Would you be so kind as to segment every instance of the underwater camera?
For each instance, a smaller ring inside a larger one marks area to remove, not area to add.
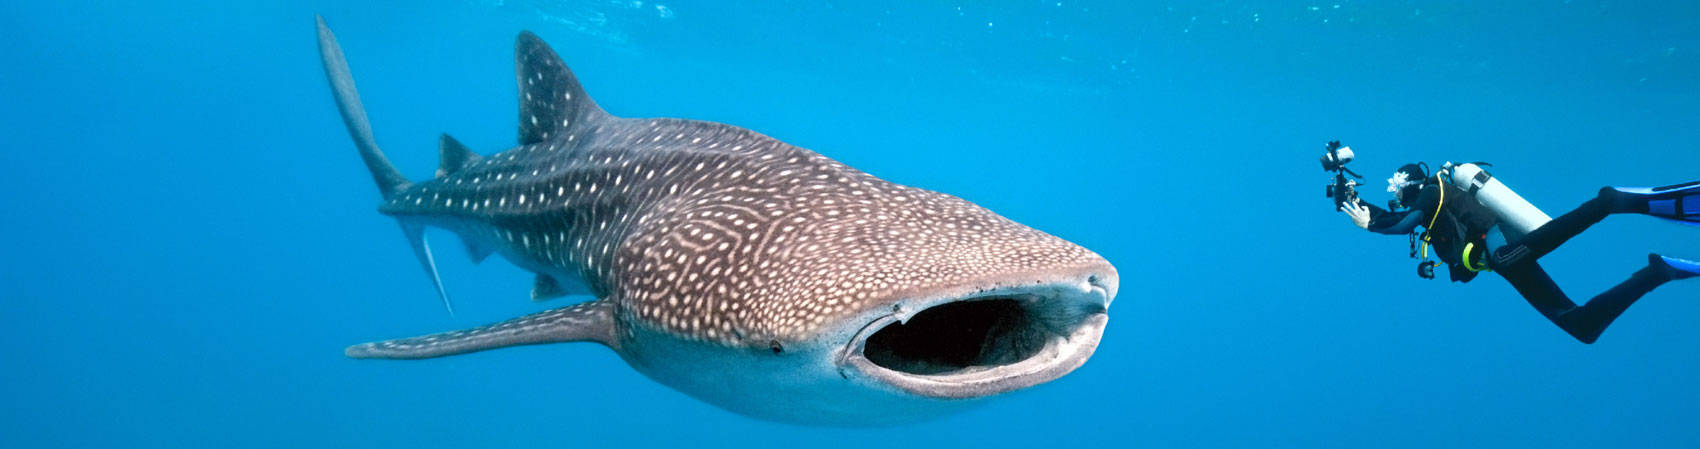
[[[1324,171],[1334,173],[1333,181],[1327,186],[1326,197],[1334,199],[1335,211],[1340,211],[1348,201],[1355,201],[1358,195],[1353,186],[1361,184],[1345,176],[1349,174],[1356,179],[1362,179],[1362,176],[1357,174],[1346,167],[1354,158],[1354,152],[1348,147],[1341,146],[1340,141],[1330,141],[1325,146],[1325,153],[1320,159]]]

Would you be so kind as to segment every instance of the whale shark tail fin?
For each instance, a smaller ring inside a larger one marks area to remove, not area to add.
[[[387,200],[412,186],[411,182],[391,163],[377,145],[346,60],[335,36],[321,17],[316,15],[317,36],[321,59],[335,99],[344,122],[361,156],[378,187],[382,197]],[[447,310],[452,315],[454,310],[442,283],[422,225],[403,220],[401,224],[404,233]],[[446,136],[444,145],[454,147],[443,150],[455,160],[444,162],[462,165],[477,157]]]
[[[335,36],[325,23],[322,17],[316,15],[317,36],[321,59],[335,99],[344,122],[377,186],[382,196],[386,200],[408,187],[412,184],[387,158],[377,145],[346,60]]]
[[[569,141],[582,141],[585,136],[579,134],[590,125],[608,116],[585,91],[575,76],[558,55],[539,36],[525,30],[516,38],[516,80],[518,85],[520,110],[519,123],[519,144],[524,145],[565,137]]]

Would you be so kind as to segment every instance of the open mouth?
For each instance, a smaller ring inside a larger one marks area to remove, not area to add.
[[[1018,300],[1003,298],[948,303],[924,310],[905,323],[891,323],[867,338],[863,353],[871,362],[883,368],[911,374],[926,375],[948,374],[976,367],[1008,365],[1029,358],[1041,350],[1050,334],[1028,325],[1032,318]]]
[[[1107,319],[1108,290],[1094,281],[1082,285],[1056,284],[997,289],[966,297],[944,298],[918,302],[919,310],[906,314],[903,307],[872,322],[852,341],[845,362],[860,374],[912,393],[936,398],[970,398],[990,395],[1028,387],[1056,379],[1080,366],[1094,351]]]

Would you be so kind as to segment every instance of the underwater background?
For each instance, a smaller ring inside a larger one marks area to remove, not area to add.
[[[1700,281],[1674,282],[1644,297],[1594,345],[1582,345],[1539,316],[1497,275],[1465,285],[1419,279],[1405,239],[1358,231],[1323,198],[1322,143],[1338,139],[1357,150],[1366,200],[1383,203],[1382,179],[1405,162],[1489,161],[1499,179],[1556,217],[1608,185],[1663,185],[1700,178],[1700,2],[1546,1],[1268,1],[485,1],[5,2],[0,10],[0,123],[5,169],[0,188],[0,447],[865,447],[869,445],[993,447],[1700,447]],[[529,275],[496,258],[476,267],[451,243],[437,257],[459,314],[446,315],[393,221],[375,213],[378,198],[331,101],[314,42],[312,14],[321,13],[340,36],[380,142],[405,173],[424,179],[436,167],[438,133],[446,132],[487,154],[515,144],[512,38],[522,29],[534,30],[560,52],[599,104],[618,116],[709,119],[751,128],[899,183],[948,192],[1097,251],[1118,266],[1123,283],[1097,356],[1071,375],[938,420],[891,428],[815,428],[756,421],[709,406],[644,378],[597,344],[545,345],[416,362],[351,360],[341,352],[349,344],[473,326],[563,304],[528,302]],[[1645,264],[1648,252],[1700,259],[1700,230],[1636,216],[1614,216],[1541,261],[1573,298],[1590,298]]]

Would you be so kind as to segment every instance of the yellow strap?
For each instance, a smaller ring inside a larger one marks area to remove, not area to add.
[[[1444,180],[1440,178],[1440,172],[1436,172],[1435,176],[1440,194],[1436,209],[1431,217],[1431,221],[1428,225],[1427,229],[1431,231],[1444,205]],[[1425,241],[1427,240],[1425,236]]]
[[[1465,268],[1473,272],[1491,271],[1486,265],[1479,268],[1476,267],[1471,264],[1471,259],[1470,254],[1473,247],[1473,242],[1469,242],[1464,248],[1462,258]]]
[[[1440,193],[1440,197],[1436,208],[1431,217],[1431,220],[1425,229],[1422,240],[1424,241],[1421,250],[1422,259],[1428,259],[1429,234],[1435,224],[1444,204],[1444,185],[1437,185]],[[1440,177],[1442,173],[1437,171],[1435,175],[1438,184],[1443,184],[1444,180]]]

